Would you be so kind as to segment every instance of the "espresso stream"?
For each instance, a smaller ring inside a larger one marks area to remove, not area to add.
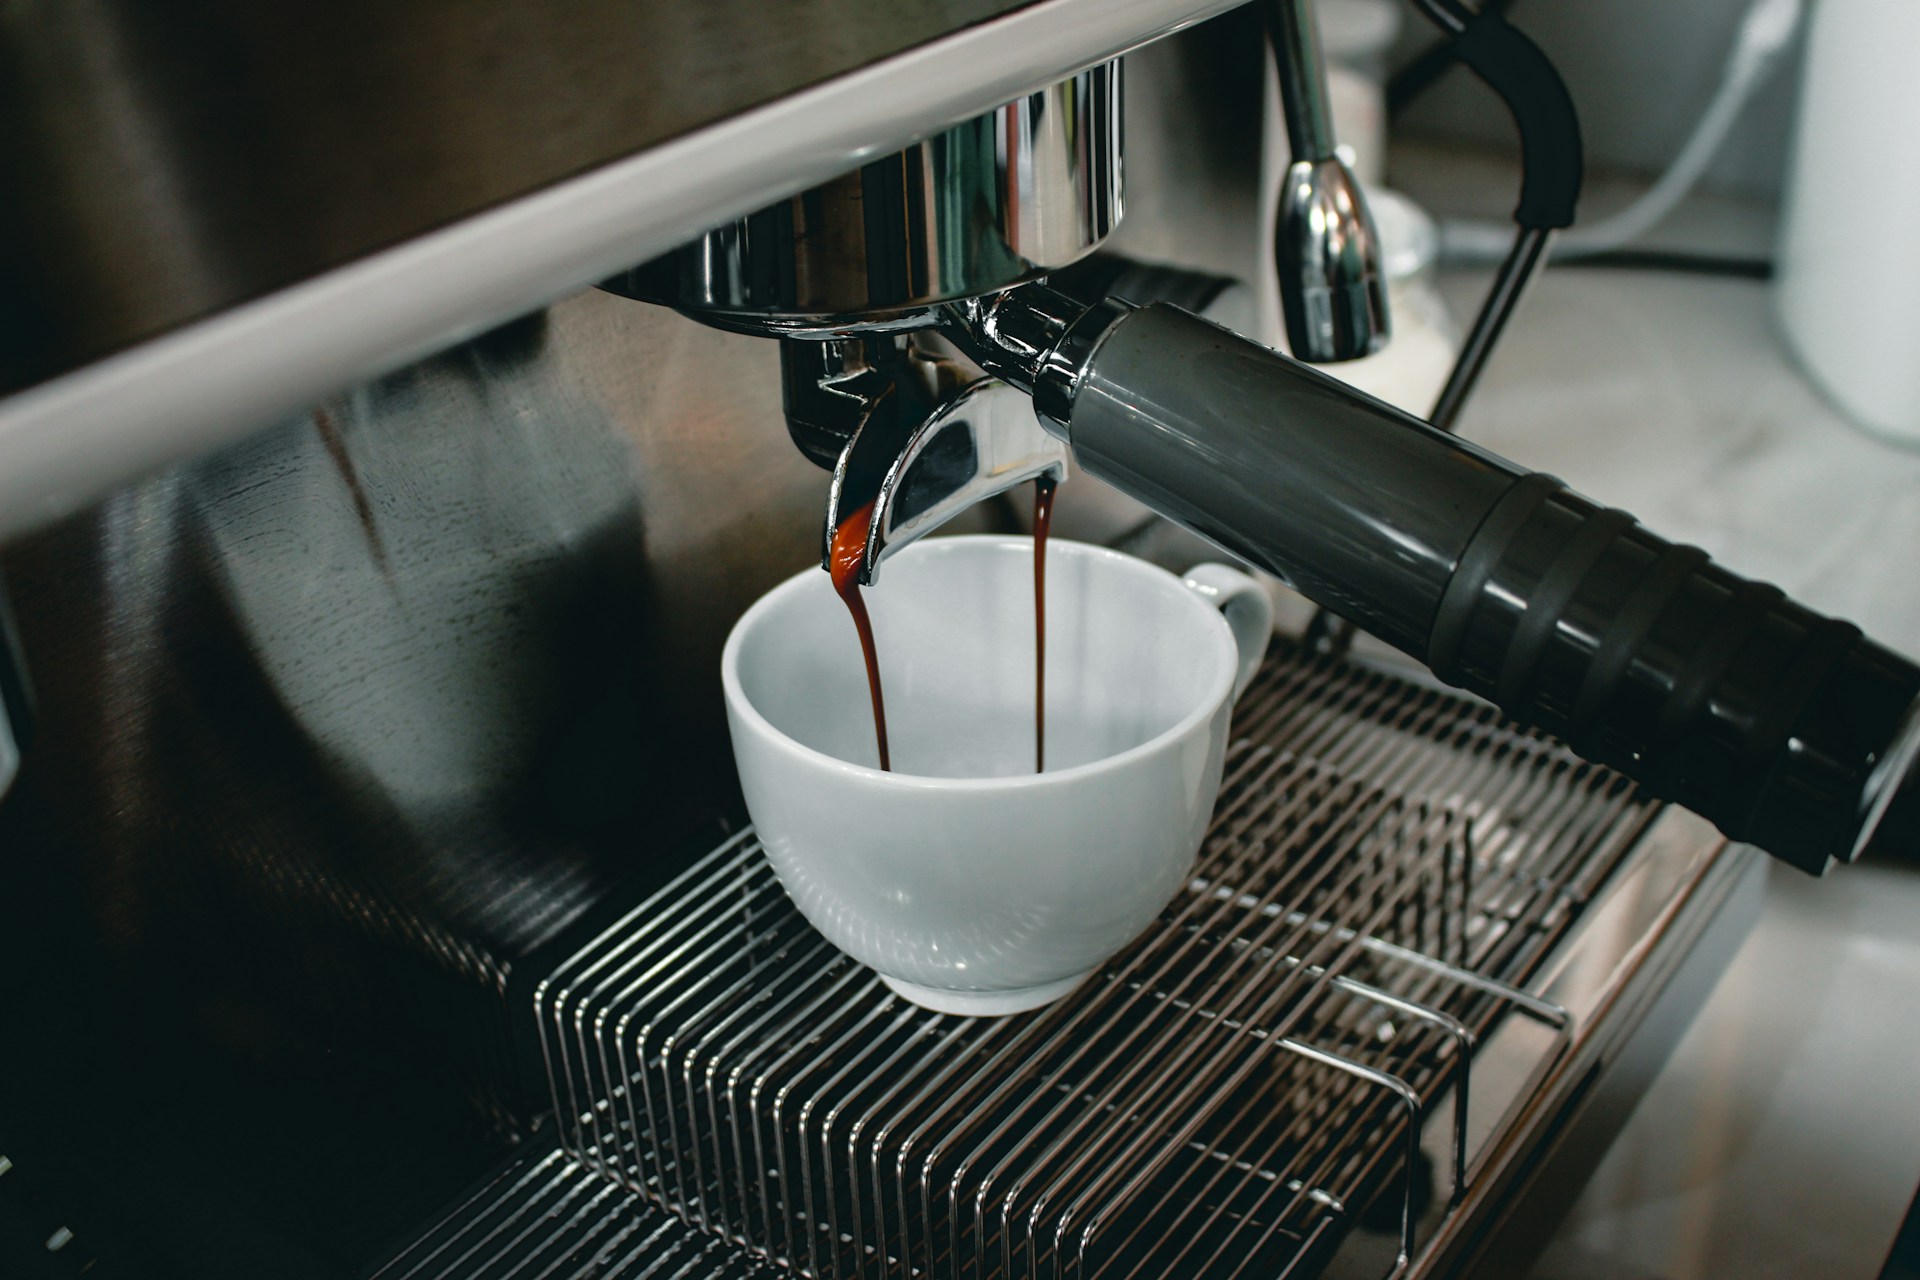
[[[1033,522],[1034,556],[1034,587],[1036,642],[1035,742],[1035,773],[1044,772],[1045,742],[1046,608],[1045,591],[1046,547],[1057,481],[1051,476],[1042,476],[1036,481]]]
[[[851,515],[835,529],[830,549],[829,570],[834,588],[848,608],[859,636],[869,684],[880,768],[890,772],[890,757],[883,696],[874,638],[870,618],[859,585],[858,578],[874,510],[874,503],[870,502]]]
[[[870,502],[852,514],[835,529],[830,548],[829,570],[834,589],[847,606],[859,637],[870,691],[880,767],[884,772],[891,769],[884,703],[873,630],[858,579],[875,506]],[[1045,585],[1046,547],[1057,481],[1050,476],[1036,480],[1033,524],[1036,661],[1035,702],[1035,773],[1044,772],[1045,738]]]

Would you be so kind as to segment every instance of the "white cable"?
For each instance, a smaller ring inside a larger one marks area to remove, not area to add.
[[[1604,253],[1631,243],[1668,216],[1699,180],[1758,86],[1765,81],[1800,25],[1804,8],[1803,0],[1754,0],[1746,13],[1714,97],[1679,153],[1658,180],[1635,203],[1597,223],[1565,232],[1554,242],[1552,257],[1558,260]],[[1441,223],[1441,257],[1452,262],[1495,262],[1503,259],[1513,246],[1513,225],[1455,219]]]

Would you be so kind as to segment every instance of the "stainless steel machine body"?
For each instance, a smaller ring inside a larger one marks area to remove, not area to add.
[[[603,284],[615,292],[696,312],[708,322],[752,332],[810,335],[927,326],[937,305],[1010,287],[1073,262],[1105,239],[1121,218],[1121,65],[1115,62],[1097,66],[734,222]]]
[[[823,477],[784,437],[776,344],[726,333],[585,286],[1176,30],[1127,57],[1128,217],[1111,242],[1140,256],[1245,277],[1255,262],[1260,16],[1216,2],[1061,0],[868,6],[587,5],[568,20],[501,0],[484,5],[206,6],[169,23],[112,3],[16,9],[2,24],[5,185],[37,196],[7,203],[7,398],[0,401],[0,565],[19,639],[9,724],[34,711],[17,778],[0,803],[0,1158],[0,1259],[139,1276],[357,1275],[456,1200],[488,1224],[475,1236],[456,1215],[398,1273],[473,1275],[488,1261],[502,1274],[719,1275],[748,1265],[650,1201],[559,1151],[534,1014],[538,985],[739,826],[716,683],[720,640],[749,600],[817,557]],[[1669,976],[1723,904],[1737,863],[1708,835],[1664,846],[1650,829],[1597,888],[1582,936],[1632,938],[1639,966],[1615,967],[1547,1083],[1512,1095],[1537,1125],[1498,1127],[1479,1185],[1503,1192],[1588,1066]],[[555,1200],[458,1195],[503,1158],[547,1149],[506,1181]],[[1606,962],[1566,941],[1532,971],[1538,994]]]

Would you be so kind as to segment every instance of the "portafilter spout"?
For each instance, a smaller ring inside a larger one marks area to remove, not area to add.
[[[711,232],[683,248],[602,284],[611,292],[675,307],[715,327],[780,339],[786,423],[802,454],[832,471],[822,563],[840,524],[872,503],[874,508],[861,578],[869,582],[884,556],[976,502],[1038,476],[1064,474],[1066,447],[1039,427],[1026,396],[992,380],[968,385],[958,365],[913,347],[912,333],[939,325],[944,305],[1036,280],[1089,254],[1115,226],[1121,213],[1120,64],[1116,60],[1081,73]]]
[[[1068,467],[1068,447],[1038,423],[1030,397],[1004,382],[982,378],[965,387],[921,422],[895,435],[891,423],[873,425],[856,436],[840,459],[830,491],[826,528],[829,534],[868,502],[873,508],[858,581],[871,584],[883,559],[982,500],[1043,477],[1064,480]]]
[[[989,381],[959,391],[953,366],[916,355],[907,334],[944,323],[944,309],[1041,278],[1086,256],[1110,233],[1121,213],[1120,63],[1097,66],[733,223],[603,284],[612,292],[672,306],[716,327],[780,338],[788,431],[805,457],[833,471],[824,544],[842,521],[874,504],[862,574],[869,581],[886,555],[975,502],[1028,480],[1064,474],[1067,449],[1040,427],[1023,397]],[[1374,351],[1386,333],[1385,291],[1374,234],[1357,186],[1337,155],[1309,0],[1272,0],[1269,23],[1295,159],[1280,212],[1282,286],[1293,347],[1309,360],[1343,360]]]
[[[1029,396],[992,378],[969,378],[957,363],[915,349],[904,335],[881,335],[825,341],[783,341],[787,422],[796,442],[809,457],[833,467],[823,534],[822,565],[831,569],[834,532],[853,515],[871,507],[858,581],[872,583],[883,558],[982,500],[1042,476],[1065,478],[1067,447],[1039,425]]]

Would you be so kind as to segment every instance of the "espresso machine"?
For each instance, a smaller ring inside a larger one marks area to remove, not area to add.
[[[1392,339],[1372,225],[1329,129],[1307,2],[964,0],[913,6],[587,5],[563,17],[500,0],[480,6],[204,6],[183,23],[111,4],[21,10],[4,25],[11,203],[0,415],[0,1005],[0,1270],[61,1276],[1454,1275],[1511,1271],[1722,968],[1758,907],[1760,848],[1810,872],[1916,839],[1920,668],[1563,486],[1346,387],[1337,366]],[[994,528],[1015,485],[1059,475],[1110,484],[1423,664],[1351,660],[1282,635],[1239,711],[1215,824],[1185,892],[1102,976],[1052,1008],[1007,1019],[955,1019],[904,1005],[801,922],[765,866],[731,777],[716,677],[719,643],[738,612],[871,506],[861,578],[883,592],[887,556],[936,529]],[[1198,318],[1215,281],[1277,269],[1292,359]],[[1263,62],[1276,67],[1292,151],[1274,226],[1256,217]],[[1514,38],[1440,0],[1425,8],[1495,75]],[[1521,290],[1500,296],[1434,419],[1450,424]],[[1539,264],[1551,226],[1521,222],[1509,284]]]

